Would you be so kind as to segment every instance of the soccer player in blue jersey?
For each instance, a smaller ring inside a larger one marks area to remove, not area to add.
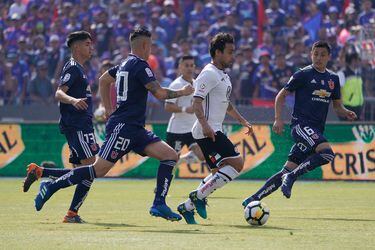
[[[151,49],[151,34],[146,28],[139,28],[132,32],[129,38],[131,53],[122,63],[106,71],[99,79],[100,92],[107,117],[109,117],[106,127],[106,138],[100,150],[98,158],[94,164],[75,169],[54,181],[41,183],[40,191],[35,200],[35,208],[39,211],[47,200],[59,189],[93,180],[95,178],[104,176],[120,158],[132,150],[140,154],[160,160],[157,176],[157,187],[153,204],[150,210],[151,215],[164,218],[173,221],[181,220],[181,216],[171,210],[167,205],[165,200],[173,177],[172,172],[178,158],[177,153],[169,146],[150,131],[145,129],[145,118],[148,90],[159,100],[175,98],[192,94],[195,89],[189,84],[178,90],[171,90],[160,86],[147,62]],[[116,79],[117,99],[117,109],[113,111],[110,98],[110,84]]]
[[[283,169],[268,179],[264,185],[254,194],[243,201],[242,205],[245,206],[252,201],[256,200],[260,200],[272,193],[280,187],[284,196],[290,198],[293,184],[298,177],[318,167],[326,164],[332,161],[335,155],[329,143],[323,135],[328,109],[332,100],[334,111],[340,116],[350,120],[356,119],[355,113],[349,110],[344,107],[340,98],[340,88],[339,79],[337,75],[326,68],[327,64],[330,59],[331,51],[329,44],[323,41],[318,41],[313,44],[311,52],[312,65],[306,67],[298,71],[293,75],[285,86],[278,94],[275,100],[275,121],[273,125],[273,131],[278,134],[282,134],[284,125],[281,118],[282,106],[287,95],[295,92],[295,101],[291,124],[291,134],[295,143],[291,149]]]
[[[91,91],[87,77],[84,71],[83,64],[90,59],[93,51],[91,34],[85,31],[77,31],[69,34],[67,40],[67,46],[71,49],[72,55],[70,59],[65,65],[62,71],[61,80],[60,84],[56,92],[56,98],[60,103],[60,113],[61,115],[59,124],[60,130],[65,136],[67,140],[71,154],[70,155],[69,161],[75,167],[92,164],[95,162],[95,156],[100,150],[95,138],[92,120],[93,115]],[[85,180],[77,185],[69,210],[63,221],[67,223],[82,223],[84,222],[77,213],[86,198],[92,184],[92,180]],[[52,169],[40,167],[33,162],[28,166],[27,175],[24,182],[24,192],[27,192],[33,182],[42,177],[58,178],[69,172],[71,169]]]

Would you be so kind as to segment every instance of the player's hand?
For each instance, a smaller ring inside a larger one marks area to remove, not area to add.
[[[88,108],[88,104],[86,103],[87,99],[88,98],[77,98],[79,99],[74,99],[72,104],[76,109],[81,110],[86,110]]]
[[[194,87],[193,89],[192,85],[188,84],[189,85],[185,85],[182,89],[183,96],[187,96],[192,94],[194,91]]]
[[[215,137],[216,133],[215,132],[209,125],[204,125],[206,126],[202,126],[203,135],[206,137],[211,138],[214,143],[215,141]]]
[[[248,130],[248,132],[247,130],[246,135],[250,135],[254,133],[252,126],[248,121],[243,121],[245,122],[241,122],[241,125],[249,129]]]
[[[350,120],[348,121],[353,121],[357,119],[357,114],[356,116],[355,112],[348,110],[345,115],[346,119]]]
[[[275,120],[274,124],[273,125],[272,130],[277,134],[281,135],[284,129],[284,125],[283,121],[279,120]]]
[[[194,113],[193,106],[189,106],[191,107],[187,107],[185,112],[191,114],[193,114]]]

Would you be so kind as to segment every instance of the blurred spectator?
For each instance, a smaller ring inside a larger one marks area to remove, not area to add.
[[[372,1],[370,0],[366,0],[362,1],[362,6],[361,6],[363,11],[360,13],[359,17],[359,21],[358,21],[360,25],[364,26],[370,23],[370,20],[375,18],[375,9],[372,8]]]
[[[164,13],[160,19],[160,25],[167,33],[167,45],[170,45],[174,40],[179,38],[179,34],[181,31],[180,23],[179,19],[174,11],[174,4],[175,4],[173,0],[165,0],[163,4],[164,8],[163,7]]]
[[[271,56],[267,50],[265,50],[260,53],[259,58],[260,63],[257,67],[254,74],[254,78],[253,82],[256,84],[253,96],[253,98],[259,98],[267,100],[273,100],[278,92],[277,82],[274,75],[274,70],[270,63]]]
[[[11,16],[13,16],[15,14],[21,17],[22,16],[26,13],[26,8],[25,4],[22,3],[22,0],[15,0],[13,4],[11,4],[8,15]]]
[[[16,50],[9,50],[7,54],[7,60],[10,66],[11,74],[16,80],[16,90],[14,95],[11,99],[13,102],[13,98],[16,105],[21,105],[26,103],[27,93],[27,85],[30,76],[29,67],[26,62],[19,60],[19,58]],[[13,87],[12,85],[12,89],[13,91]]]
[[[52,85],[51,80],[48,76],[48,66],[46,61],[38,61],[36,65],[36,75],[31,81],[29,87],[28,85],[28,90],[30,98],[33,103],[38,103],[49,104],[53,103],[54,99],[54,89]]]

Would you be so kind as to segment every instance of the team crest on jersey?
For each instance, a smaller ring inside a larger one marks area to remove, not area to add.
[[[62,81],[65,83],[66,82],[68,82],[71,76],[68,72],[67,75],[66,73]]]
[[[118,155],[118,152],[117,151],[113,151],[111,154],[111,158],[114,159],[116,159]]]
[[[332,91],[333,90],[335,85],[333,81],[330,79],[328,82],[329,87]]]
[[[92,150],[92,151],[96,151],[97,149],[97,145],[95,144],[91,144],[90,146]]]
[[[145,70],[147,74],[149,77],[153,77],[153,74],[150,68],[145,68]]]

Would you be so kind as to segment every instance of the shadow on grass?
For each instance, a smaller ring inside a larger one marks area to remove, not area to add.
[[[99,226],[110,228],[117,228],[119,227],[124,228],[141,227],[151,227],[149,226],[144,226],[134,225],[122,223],[92,223],[88,222],[84,224]]]
[[[259,226],[241,225],[230,225],[227,227],[232,227],[240,229],[253,230],[274,230],[291,231],[295,231],[298,229],[288,228],[278,227],[270,226],[264,225],[266,226]]]
[[[279,218],[288,219],[293,219],[310,220],[316,220],[333,221],[340,221],[357,222],[359,221],[364,222],[375,222],[375,220],[373,219],[364,219],[346,218],[326,218],[322,217],[318,218],[314,218],[298,217],[281,217]]]
[[[220,232],[206,232],[202,231],[199,229],[190,229],[192,230],[184,229],[179,230],[173,229],[169,230],[141,230],[138,232],[153,233],[160,233],[177,234],[206,234],[210,235],[221,234]]]

